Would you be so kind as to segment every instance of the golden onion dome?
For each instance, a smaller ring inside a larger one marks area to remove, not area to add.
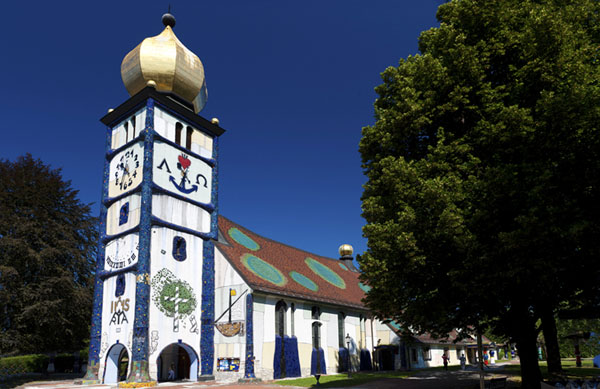
[[[344,244],[340,246],[338,250],[341,257],[346,256],[352,256],[353,252],[353,248],[351,245],[347,244]]]
[[[181,43],[172,30],[175,24],[175,18],[169,14],[164,14],[162,20],[165,28],[159,35],[145,39],[136,47],[126,55],[121,64],[121,76],[128,93],[132,96],[149,85],[153,85],[157,91],[174,93],[193,104],[196,113],[202,109],[206,101],[206,88],[203,64],[198,57]]]

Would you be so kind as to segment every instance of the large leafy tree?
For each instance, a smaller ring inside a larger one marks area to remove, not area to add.
[[[77,197],[78,192],[71,188],[70,182],[62,179],[60,169],[55,170],[26,154],[13,162],[0,159],[0,354],[10,354],[45,351],[78,350],[89,336],[89,320],[91,313],[94,260],[97,241],[96,219],[90,216],[90,208],[79,201]]]
[[[440,5],[437,16],[441,26],[422,33],[419,40],[420,54],[401,60],[399,66],[385,69],[375,105],[376,124],[363,129],[360,150],[367,180],[363,196],[364,235],[368,238],[368,251],[359,259],[364,279],[372,288],[365,301],[381,316],[393,318],[415,331],[429,331],[441,337],[453,328],[491,329],[515,342],[519,350],[524,387],[539,387],[540,375],[536,353],[537,321],[541,318],[547,346],[557,350],[555,316],[557,309],[581,305],[598,285],[600,198],[600,3],[594,0],[563,1],[559,0],[459,0]]]

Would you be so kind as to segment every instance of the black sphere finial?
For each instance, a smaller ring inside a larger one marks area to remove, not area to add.
[[[176,22],[175,18],[172,14],[168,13],[165,13],[162,17],[162,22],[165,26],[169,26],[172,28],[175,26]]]

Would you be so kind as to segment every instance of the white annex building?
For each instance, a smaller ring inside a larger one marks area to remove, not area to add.
[[[142,382],[189,379],[193,381],[205,379],[230,380],[258,378],[268,379],[334,373],[348,370],[396,369],[441,364],[441,353],[461,346],[419,341],[407,346],[400,343],[397,326],[373,318],[361,300],[369,288],[359,282],[358,273],[352,263],[352,248],[346,244],[340,247],[340,259],[326,258],[264,238],[218,214],[218,139],[224,132],[217,120],[209,121],[198,115],[206,101],[204,70],[199,58],[182,44],[173,33],[175,19],[167,13],[162,19],[166,29],[157,36],[146,39],[124,57],[121,68],[122,78],[131,97],[100,120],[107,126],[105,163],[101,209],[101,240],[99,244],[88,368],[84,383]]]

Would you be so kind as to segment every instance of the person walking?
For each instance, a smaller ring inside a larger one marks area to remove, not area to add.
[[[461,370],[465,370],[466,368],[466,358],[464,354],[465,353],[462,353],[459,359],[460,359]]]
[[[449,358],[446,354],[446,352],[444,352],[444,354],[442,356],[444,368],[447,372],[448,368]]]

